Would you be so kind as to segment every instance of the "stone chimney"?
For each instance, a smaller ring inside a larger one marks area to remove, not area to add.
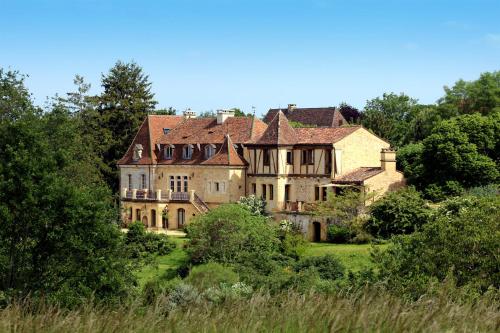
[[[183,112],[184,117],[187,119],[192,118],[196,118],[196,112],[191,110],[192,109],[188,108]]]
[[[235,112],[232,110],[217,110],[217,124],[219,125],[224,123],[227,118],[234,117]]]
[[[396,170],[396,152],[394,149],[388,148],[383,148],[381,151],[381,166],[382,170],[391,172],[395,172]]]
[[[288,104],[288,112],[292,112],[295,108],[296,110],[296,104]]]

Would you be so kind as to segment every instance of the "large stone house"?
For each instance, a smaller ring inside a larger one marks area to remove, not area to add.
[[[278,219],[286,218],[301,223],[304,231],[310,239],[324,239],[326,235],[324,222],[307,212],[307,204],[326,199],[328,190],[335,192],[347,186],[352,186],[365,191],[374,191],[378,197],[387,191],[404,185],[403,175],[395,169],[395,153],[387,142],[360,126],[345,126],[305,128],[292,128],[284,113],[278,110],[268,124],[254,117],[234,117],[233,111],[219,111],[215,118],[196,118],[195,112],[185,112],[183,116],[168,116],[150,115],[144,121],[124,157],[118,162],[121,179],[121,198],[125,221],[140,220],[150,228],[165,229],[178,229],[186,225],[192,217],[204,213],[222,203],[235,202],[241,197],[253,194],[263,197],[267,203],[267,209]]]

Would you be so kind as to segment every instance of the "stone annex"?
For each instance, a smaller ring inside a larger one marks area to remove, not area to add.
[[[349,125],[340,112],[334,108],[298,108],[291,104],[286,110],[270,109],[263,121],[253,117],[234,117],[234,111],[219,110],[213,118],[197,118],[194,111],[186,111],[183,116],[149,115],[144,121],[123,158],[118,161],[121,179],[121,198],[124,222],[140,220],[149,228],[176,230],[188,224],[191,218],[223,203],[236,202],[243,196],[254,194],[266,199],[267,209],[277,220],[286,219],[300,224],[303,231],[310,240],[326,239],[326,222],[307,211],[307,204],[327,199],[327,192],[340,193],[345,187],[353,187],[366,192],[375,192],[373,198],[405,185],[404,177],[396,168],[395,150],[390,149],[389,143],[360,126]],[[292,128],[289,120],[314,127]]]

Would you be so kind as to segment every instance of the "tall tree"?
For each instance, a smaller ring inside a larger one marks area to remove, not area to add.
[[[100,138],[104,144],[103,157],[104,162],[107,166],[106,175],[107,182],[114,191],[118,190],[119,185],[118,183],[119,179],[116,164],[117,160],[121,158],[132,141],[135,134],[146,115],[154,110],[157,103],[154,99],[154,95],[151,91],[151,84],[148,76],[144,74],[143,70],[140,66],[133,62],[129,63],[125,63],[118,61],[115,65],[107,74],[102,76],[102,86],[104,89],[103,93],[98,97],[98,108],[100,119]]]
[[[390,141],[392,145],[397,146],[404,144],[404,138],[407,131],[409,122],[414,112],[414,109],[417,105],[417,100],[410,97],[404,94],[397,95],[393,93],[388,94],[384,93],[382,98],[378,97],[367,102],[363,113],[362,124],[373,131],[378,135]]]

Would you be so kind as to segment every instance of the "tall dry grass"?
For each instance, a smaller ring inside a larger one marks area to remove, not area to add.
[[[88,332],[264,332],[500,332],[499,305],[492,301],[484,299],[472,304],[461,304],[455,303],[444,297],[427,298],[411,303],[405,303],[398,298],[387,295],[378,295],[367,293],[347,297],[312,294],[302,295],[295,293],[287,293],[276,296],[271,296],[264,294],[255,294],[251,299],[230,301],[217,305],[204,301],[195,302],[185,307],[180,307],[167,314],[161,298],[155,305],[144,307],[139,304],[116,307],[107,307],[87,305],[75,310],[64,310],[51,306],[35,306],[27,302],[17,303],[0,310],[0,332],[69,332],[73,333]]]

